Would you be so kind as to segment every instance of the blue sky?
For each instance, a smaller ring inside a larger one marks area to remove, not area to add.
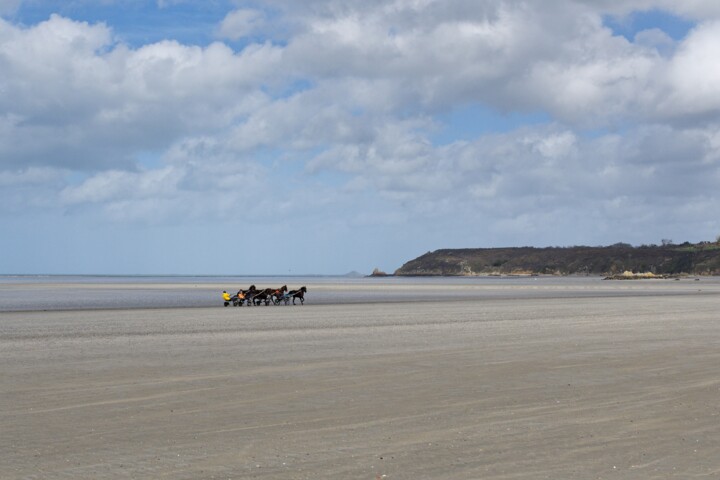
[[[676,41],[680,41],[685,38],[691,29],[696,25],[696,21],[678,16],[678,15],[665,11],[657,9],[638,11],[619,16],[614,16],[610,15],[605,18],[606,25],[612,29],[615,34],[624,36],[627,40],[633,41],[638,32],[653,29],[659,29]]]
[[[0,0],[0,223],[0,274],[341,274],[351,271],[394,270],[410,259],[438,248],[566,245],[715,240],[720,233],[717,211],[720,171],[720,63],[715,53],[720,37],[720,5],[713,1],[627,0],[566,0],[545,4],[512,0],[393,1],[321,0],[299,2],[79,0],[71,1]]]
[[[23,2],[13,14],[7,17],[16,23],[29,26],[47,20],[52,13],[78,21],[93,23],[105,23],[111,26],[118,38],[129,45],[137,47],[167,39],[174,39],[182,43],[206,45],[216,40],[215,29],[232,7],[232,3],[223,1],[189,2],[161,6],[154,2],[136,1],[104,2],[48,0]]]

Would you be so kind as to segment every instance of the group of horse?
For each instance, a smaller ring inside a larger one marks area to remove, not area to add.
[[[241,306],[245,305],[250,306],[258,306],[263,304],[268,305],[272,304],[277,305],[281,304],[288,305],[290,301],[295,305],[296,300],[300,300],[300,304],[304,305],[304,296],[307,291],[307,287],[303,286],[296,290],[288,290],[287,284],[277,289],[268,288],[262,289],[257,289],[255,285],[251,285],[246,291],[242,289],[228,299],[224,297],[224,307],[231,305],[236,306]]]

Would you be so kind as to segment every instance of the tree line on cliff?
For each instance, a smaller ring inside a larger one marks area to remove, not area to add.
[[[459,276],[482,275],[542,274],[563,275],[613,275],[628,271],[638,273],[648,272],[659,275],[720,275],[720,241],[709,242],[674,244],[668,240],[663,240],[662,245],[644,245],[637,247],[624,243],[618,243],[610,246],[594,247],[585,246],[537,248],[533,247],[446,249],[429,252],[406,263],[394,273],[398,276]]]

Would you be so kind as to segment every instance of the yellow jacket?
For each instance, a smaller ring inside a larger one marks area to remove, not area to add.
[[[224,301],[230,301],[231,297],[227,292],[224,292],[222,295]]]

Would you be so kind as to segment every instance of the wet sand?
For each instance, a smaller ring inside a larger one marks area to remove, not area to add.
[[[380,479],[625,479],[720,478],[720,291],[687,287],[683,292],[667,292],[665,284],[612,285],[612,289],[629,289],[623,295],[567,298],[525,296],[421,302],[404,301],[366,304],[307,304],[303,307],[79,310],[0,313],[0,479]]]

